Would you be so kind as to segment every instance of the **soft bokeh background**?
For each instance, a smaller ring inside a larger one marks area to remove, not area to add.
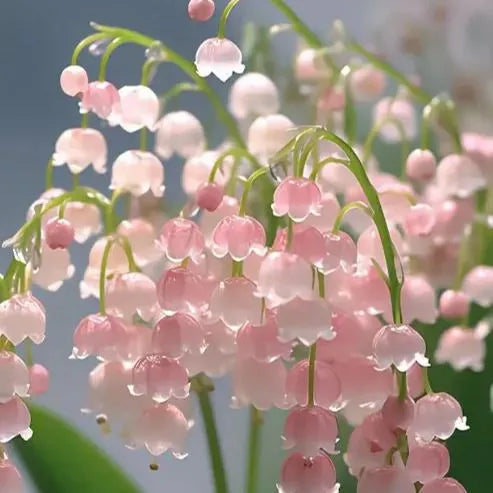
[[[64,128],[78,125],[77,106],[60,92],[58,84],[59,73],[69,62],[74,45],[89,32],[89,21],[126,26],[159,38],[184,55],[192,57],[200,41],[214,34],[216,22],[198,26],[186,18],[186,0],[2,0],[0,7],[0,204],[0,239],[5,239],[23,222],[27,206],[41,193],[44,185],[44,168],[57,137]],[[370,41],[381,51],[394,56],[402,45],[411,51],[419,49],[419,43],[431,39],[434,47],[419,60],[411,58],[400,66],[427,74],[426,83],[434,88],[443,86],[459,93],[474,109],[463,116],[471,128],[490,128],[492,55],[493,4],[491,0],[448,0],[448,30],[436,32],[430,15],[442,15],[440,10],[429,10],[430,1],[384,0],[289,0],[290,4],[322,35],[326,35],[333,20],[340,17],[359,39]],[[74,423],[114,457],[138,482],[146,493],[182,491],[212,493],[206,448],[200,424],[192,432],[189,444],[190,456],[182,462],[165,457],[160,473],[149,473],[147,466],[149,459],[145,453],[127,451],[115,437],[101,435],[92,419],[79,413],[84,404],[87,376],[93,362],[71,362],[67,358],[71,350],[72,332],[79,319],[96,308],[94,301],[80,301],[78,297],[78,274],[56,294],[38,293],[47,308],[49,324],[47,341],[35,349],[35,359],[49,367],[52,374],[51,390],[40,401],[54,409]],[[493,444],[493,421],[488,407],[492,365],[490,360],[484,373],[478,377],[468,373],[456,375],[446,369],[436,376],[439,387],[454,391],[463,402],[474,429],[469,438],[460,437],[452,441],[454,472],[473,493],[486,493],[491,487],[482,483]],[[233,493],[242,490],[247,412],[229,410],[229,382],[221,382],[213,396]],[[109,78],[117,84],[139,82],[142,49],[126,46],[117,51],[109,65]],[[230,36],[238,40],[244,19],[257,20],[265,24],[283,21],[266,0],[243,0],[231,19]],[[280,420],[270,415],[267,421],[273,425],[264,439],[262,493],[271,491],[281,455],[279,449]],[[119,130],[109,130],[112,156],[136,144],[136,137]],[[184,105],[202,116],[208,125],[215,125],[207,103],[197,94],[182,99]],[[167,192],[172,200],[179,200],[180,162],[167,165]],[[178,72],[163,67],[154,86],[162,90],[183,78]],[[80,275],[87,255],[87,246],[73,249],[73,261]],[[110,177],[97,178],[88,171],[81,180],[90,186],[107,186]],[[4,270],[10,260],[10,252],[3,250],[0,254],[0,271]],[[85,54],[81,61],[95,72],[97,61]],[[61,186],[67,184],[67,174],[58,170],[55,175]],[[432,61],[437,53],[449,53],[438,65]],[[217,0],[218,11],[226,1]],[[281,48],[280,52],[284,57],[288,50]],[[284,40],[293,38],[287,33]]]

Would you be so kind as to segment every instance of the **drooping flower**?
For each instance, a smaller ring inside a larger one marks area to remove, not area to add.
[[[293,135],[295,126],[293,122],[287,117],[281,114],[272,114],[274,115],[260,116],[250,125],[248,132],[248,148],[254,154],[259,156],[263,159],[267,159],[273,156],[286,144]]]
[[[32,396],[41,395],[47,392],[50,382],[50,375],[48,369],[44,366],[40,364],[36,363],[29,368],[29,394]]]
[[[196,223],[184,218],[178,217],[167,221],[162,227],[159,242],[169,260],[173,262],[182,262],[186,257],[196,261],[202,253],[205,246],[204,236]]]
[[[281,182],[275,190],[272,207],[274,215],[281,217],[287,214],[294,222],[303,222],[310,214],[318,215],[321,207],[322,196],[319,188],[313,181],[302,178],[288,177]]]
[[[364,102],[373,100],[380,96],[384,92],[386,85],[386,76],[382,71],[369,64],[356,69],[351,72],[349,80],[351,90],[356,101]]]
[[[73,242],[75,235],[75,230],[69,221],[65,219],[56,217],[49,220],[46,225],[44,230],[46,242],[49,248],[54,249],[65,249]]]
[[[213,182],[205,182],[197,188],[196,197],[197,206],[210,212],[213,212],[217,210],[223,200],[224,196],[224,190],[223,186],[217,183]]]
[[[195,63],[198,75],[202,77],[207,77],[211,74],[216,75],[222,82],[226,82],[234,73],[241,74],[245,71],[245,66],[242,62],[242,55],[241,51],[235,43],[228,39],[215,37],[205,40],[198,48],[195,59]]]
[[[120,103],[120,96],[115,86],[109,82],[105,81],[95,81],[89,83],[87,89],[83,92],[82,99],[80,103],[81,112],[85,113],[91,111],[101,118],[104,119],[108,118],[113,110]]]
[[[214,0],[190,0],[188,6],[188,13],[190,18],[195,21],[202,22],[208,21],[214,14],[215,10],[215,5]]]
[[[317,50],[312,48],[308,48],[303,50],[297,55],[295,63],[295,75],[299,81],[307,83],[317,83],[329,79],[331,75],[331,71],[328,67],[323,58],[323,54]]]
[[[427,182],[435,176],[437,164],[436,159],[432,152],[426,149],[416,149],[409,154],[406,163],[406,174],[410,179],[419,183]]]
[[[386,466],[377,468],[365,470],[358,482],[357,493],[372,493],[376,492],[383,493],[415,493],[415,489],[414,484],[405,470],[396,466]]]
[[[0,443],[3,444],[7,443],[18,435],[22,437],[25,440],[29,440],[33,433],[30,427],[31,419],[29,411],[23,400],[18,397],[14,397],[5,403],[0,403]]]
[[[4,351],[0,351],[0,403],[5,403],[17,395],[21,397],[28,397],[29,381],[29,370],[21,358],[12,352],[3,350]]]
[[[0,493],[22,493],[24,490],[24,488],[20,473],[14,465],[6,458],[5,458],[0,461]]]
[[[392,395],[387,398],[381,410],[381,415],[388,428],[394,432],[399,430],[406,431],[413,422],[415,411],[415,403],[409,396],[403,400],[396,396]]]
[[[380,100],[375,106],[373,112],[374,125],[380,125],[379,131],[380,137],[389,142],[401,141],[401,136],[397,125],[402,126],[404,133],[404,137],[409,140],[414,138],[417,132],[416,115],[415,110],[411,102],[403,98],[393,98],[387,97]],[[396,120],[397,124],[392,123],[392,120]]]
[[[462,290],[471,300],[484,307],[487,307],[493,304],[493,267],[482,265],[473,268],[465,277],[463,281]]]
[[[452,319],[465,317],[469,311],[470,303],[469,297],[463,291],[445,290],[440,297],[439,305],[440,315],[445,318]]]
[[[442,444],[438,442],[433,442],[426,444],[418,444],[410,447],[408,459],[406,465],[406,470],[413,481],[425,484],[437,479],[442,478],[448,473],[450,466],[450,457],[447,448]]]
[[[471,196],[476,192],[486,186],[486,181],[480,169],[475,162],[465,155],[451,154],[442,159],[438,165],[436,177],[438,187],[446,196],[453,197],[466,198]]]
[[[63,70],[60,76],[60,85],[64,93],[72,97],[85,92],[87,90],[89,82],[88,77],[86,70],[82,67],[77,65],[70,65]]]
[[[71,263],[69,250],[63,249],[52,250],[44,241],[41,248],[40,268],[34,272],[32,277],[33,283],[49,291],[56,291],[62,286],[63,282],[71,278],[75,272],[75,268]]]

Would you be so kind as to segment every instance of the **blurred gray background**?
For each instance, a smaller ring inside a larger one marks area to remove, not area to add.
[[[125,26],[142,31],[163,41],[191,59],[200,41],[215,34],[218,16],[210,23],[200,25],[191,22],[186,15],[187,0],[0,0],[0,240],[10,236],[23,222],[27,207],[44,189],[44,167],[52,152],[55,140],[63,129],[80,124],[76,104],[62,93],[58,84],[59,72],[68,64],[75,44],[90,32],[89,21]],[[69,419],[107,451],[133,476],[147,493],[182,491],[212,493],[205,443],[200,424],[191,433],[188,449],[190,456],[182,462],[166,457],[158,474],[148,472],[149,458],[144,451],[133,452],[125,449],[117,437],[101,435],[93,420],[79,412],[85,401],[88,374],[94,361],[75,362],[67,360],[72,346],[72,332],[79,320],[96,308],[94,301],[79,301],[78,284],[87,254],[87,246],[72,249],[73,261],[78,270],[75,277],[56,294],[37,291],[48,311],[48,336],[44,344],[35,348],[35,359],[49,367],[53,376],[49,393],[40,400]],[[375,9],[409,2],[360,0],[289,0],[290,4],[321,34],[325,35],[334,19],[340,17],[361,40],[367,39],[374,25]],[[247,412],[229,410],[229,391],[227,382],[221,382],[214,396],[227,464],[234,493],[243,485],[244,452],[246,441]],[[107,77],[117,85],[138,83],[143,53],[138,47],[124,46],[111,58]],[[283,22],[283,18],[274,11],[267,0],[243,0],[232,16],[229,31],[230,38],[238,40],[241,26],[245,19],[258,20],[263,23]],[[108,132],[111,148],[111,157],[135,145],[137,136],[113,129]],[[178,190],[180,164],[172,162],[167,166],[167,191],[174,201],[180,197]],[[185,106],[190,107],[210,124],[214,124],[207,103],[196,94],[184,99]],[[176,72],[164,67],[156,80],[155,87],[162,90],[183,78]],[[96,177],[90,170],[82,175],[82,183],[103,188],[109,183],[109,175]],[[81,60],[96,79],[97,61],[86,53]],[[278,450],[280,430],[273,430],[267,441],[271,450]],[[0,271],[4,271],[10,260],[10,252],[3,249],[0,253]],[[55,172],[55,180],[62,186],[68,184],[65,169]],[[216,0],[217,10],[221,10],[227,0]],[[226,89],[213,81],[224,96]],[[285,39],[293,39],[287,33]]]

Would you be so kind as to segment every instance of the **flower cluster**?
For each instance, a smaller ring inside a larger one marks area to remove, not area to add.
[[[195,68],[167,47],[131,30],[95,25],[98,32],[81,41],[59,79],[63,92],[79,101],[83,124],[60,134],[48,167],[46,190],[30,208],[26,223],[7,244],[14,247],[15,260],[0,285],[0,443],[19,435],[29,438],[29,412],[21,399],[45,391],[48,377],[44,367],[24,363],[14,349],[27,339],[40,344],[45,337],[45,311],[30,291],[31,285],[55,291],[73,274],[68,247],[105,231],[92,244],[80,287],[81,298],[97,297],[100,310],[83,318],[74,331],[71,359],[95,358],[99,362],[89,375],[89,396],[83,411],[95,414],[102,431],[116,430],[129,448],[145,448],[153,457],[151,467],[157,469],[156,457],[168,451],[178,458],[186,457],[186,438],[195,421],[191,393],[197,393],[202,407],[210,405],[207,395],[214,389],[213,379],[227,375],[232,379],[232,407],[251,406],[253,431],[262,425],[262,413],[274,407],[287,411],[281,444],[288,454],[282,465],[278,486],[279,493],[335,493],[339,491],[332,455],[342,452],[350,473],[358,479],[358,493],[465,493],[464,487],[448,476],[450,461],[445,442],[455,431],[468,429],[460,404],[448,393],[433,391],[427,374],[431,356],[425,343],[426,327],[441,318],[452,323],[440,338],[434,359],[458,369],[482,370],[489,324],[486,318],[471,328],[468,318],[472,303],[489,309],[493,304],[493,267],[483,266],[491,212],[491,140],[480,135],[459,133],[452,104],[444,98],[432,98],[406,79],[396,95],[386,96],[387,76],[397,73],[354,42],[350,46],[364,58],[340,68],[328,52],[313,46],[297,53],[293,77],[316,111],[314,126],[299,126],[281,112],[281,94],[272,78],[253,71],[239,77],[230,89],[228,114],[203,77],[214,74],[223,81],[245,70],[240,49],[224,36],[226,20],[237,0],[231,1],[222,16],[218,35],[198,47]],[[192,78],[197,86],[178,85],[171,92],[199,89],[212,99],[229,131],[229,139],[215,148],[207,143],[202,123],[187,111],[161,113],[159,98],[149,86],[149,72],[163,60],[174,62]],[[79,183],[79,175],[91,165],[96,173],[106,172],[108,144],[102,132],[87,125],[94,116],[127,132],[140,132],[140,148],[123,151],[111,165],[110,198]],[[117,88],[104,77],[109,56],[124,41],[147,47],[141,85]],[[178,215],[171,215],[159,202],[165,190],[165,161],[175,154],[184,160],[182,184],[188,200]],[[381,170],[372,146],[376,138],[403,145],[402,178]],[[100,40],[107,43],[98,80],[93,82],[77,61],[80,50]],[[359,104],[373,105],[373,123],[364,144],[356,144],[355,115]],[[21,479],[4,452],[0,467],[0,491],[19,492]],[[193,20],[206,21],[214,14],[214,1],[190,0],[188,11]],[[53,167],[65,165],[75,178],[73,191],[53,188]],[[345,419],[353,428],[346,450],[339,450],[339,420]],[[429,141],[434,131],[454,150],[431,151]],[[421,122],[422,146],[409,153],[407,145],[416,135]],[[122,218],[116,204],[123,195],[128,201],[128,214]],[[148,132],[155,132],[154,152],[148,151]],[[225,478],[216,478],[217,493],[224,493]],[[420,120],[413,97],[426,106]],[[281,0],[274,1],[288,16],[291,11]]]

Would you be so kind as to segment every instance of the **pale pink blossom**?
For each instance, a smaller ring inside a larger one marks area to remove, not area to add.
[[[63,282],[71,278],[75,272],[75,268],[71,263],[69,250],[63,249],[52,250],[44,241],[41,250],[40,266],[33,274],[32,279],[33,283],[49,291],[56,291],[62,286]]]
[[[403,223],[403,227],[406,234],[412,236],[428,236],[432,231],[436,222],[435,210],[429,205],[424,203],[412,206],[404,217]]]
[[[159,242],[168,259],[174,262],[180,262],[187,258],[191,258],[193,260],[197,260],[202,253],[205,246],[205,241],[202,233],[196,223],[185,218],[177,217],[168,221],[162,226],[160,235]]]
[[[126,427],[125,434],[128,448],[138,448],[145,447],[151,455],[157,456],[162,454],[169,450],[177,458],[183,458],[187,455],[184,452],[185,442],[188,434],[189,426],[188,422],[181,410],[175,406],[167,403],[157,403],[144,410]]]
[[[436,178],[438,187],[446,196],[464,198],[470,197],[476,192],[486,186],[486,181],[480,169],[475,162],[465,155],[451,154],[442,159],[438,165]]]
[[[373,346],[375,358],[378,365],[381,369],[385,369],[395,366],[400,372],[407,372],[415,362],[423,366],[429,366],[429,362],[425,355],[426,351],[426,345],[424,340],[418,332],[408,325],[402,325],[393,324],[384,326],[376,335],[373,342]]]
[[[483,174],[490,185],[493,181],[493,172],[491,164],[493,157],[493,138],[490,136],[472,133],[464,133],[462,136],[463,152],[467,155],[480,167]]]
[[[248,322],[258,326],[261,322],[263,308],[261,299],[255,296],[256,286],[252,281],[243,276],[241,277],[230,277],[219,283],[215,290],[213,291],[210,302],[210,316],[212,321],[222,320],[231,330],[237,331]]]
[[[0,493],[23,493],[24,489],[22,479],[20,474],[16,467],[8,460],[5,456],[0,462]]]
[[[203,373],[211,378],[220,378],[231,372],[232,369],[235,363],[235,356],[232,354],[227,354],[221,351],[216,347],[211,344],[207,346],[203,353],[187,353],[180,359],[180,363],[186,368],[190,376],[194,376],[198,374]]]
[[[143,267],[160,259],[163,254],[161,249],[156,241],[157,235],[154,226],[149,222],[141,218],[134,218],[136,219],[125,220],[120,223],[117,230],[119,234],[127,237],[130,243],[135,261],[138,265]]]
[[[299,81],[304,82],[316,83],[329,78],[331,74],[330,70],[327,66],[323,59],[323,54],[315,49],[307,48],[298,53],[295,63],[295,75]]]
[[[307,300],[296,297],[290,301],[279,306],[277,316],[279,327],[279,339],[284,342],[290,342],[297,339],[304,345],[309,346],[316,342],[319,338],[330,341],[336,337],[336,335],[331,324],[331,309],[325,299],[317,297]]]
[[[288,177],[283,180],[277,187],[274,194],[272,208],[274,215],[279,217],[287,215],[295,222],[302,222],[311,215],[318,215],[321,207],[322,196],[319,187],[312,181],[304,178]]]
[[[65,219],[56,217],[49,220],[46,225],[44,230],[46,243],[50,249],[65,249],[74,241],[75,232],[73,227],[70,222]]]
[[[202,77],[207,77],[211,74],[216,75],[222,82],[226,82],[234,73],[241,74],[245,71],[245,66],[242,62],[242,55],[241,51],[235,43],[228,39],[215,37],[205,40],[199,47],[196,53],[195,59],[195,63],[198,75]]]
[[[76,96],[81,93],[83,93],[87,90],[89,82],[88,77],[86,70],[82,67],[77,65],[70,65],[65,68],[62,72],[60,76],[60,85],[63,92],[69,96]]]
[[[219,155],[216,151],[207,151],[198,155],[190,157],[185,163],[183,167],[182,180],[182,185],[185,193],[191,196],[195,196],[199,188],[204,182],[208,181],[210,173]],[[215,182],[223,186],[225,185],[229,176],[229,169],[232,162],[230,159],[226,158],[221,169],[217,170],[215,177]],[[224,197],[227,200],[232,200],[233,198]],[[236,213],[232,211],[229,213]],[[225,212],[223,216],[227,214]]]
[[[277,153],[283,146],[287,144],[290,139],[294,134],[294,123],[287,117],[281,114],[273,114],[275,115],[261,116],[254,120],[249,128],[247,141],[249,150],[254,154],[259,156],[264,159],[268,159]]]
[[[48,369],[44,366],[40,364],[33,364],[29,369],[29,394],[32,396],[41,395],[47,392],[49,387],[50,381],[50,375]]]
[[[106,119],[120,102],[120,96],[118,91],[112,83],[105,81],[95,81],[89,83],[87,89],[83,92],[82,99],[80,103],[80,108],[82,113],[93,112],[102,119]]]
[[[480,265],[473,268],[464,278],[462,286],[462,290],[471,300],[484,307],[487,307],[493,304],[493,267],[484,265]]]
[[[437,164],[437,161],[432,152],[426,149],[416,149],[409,154],[406,163],[406,174],[410,179],[419,183],[429,181],[435,176]]]
[[[457,481],[451,478],[440,478],[426,483],[420,491],[420,493],[467,493],[465,488]]]
[[[350,271],[357,260],[357,247],[353,239],[346,233],[341,231],[337,233],[326,232],[324,235],[325,250],[325,254],[319,269],[323,274],[328,274],[340,268]]]
[[[441,440],[446,440],[452,436],[455,430],[464,431],[468,430],[467,421],[463,415],[461,406],[451,395],[443,392],[425,395],[417,401],[414,421],[409,433],[414,435],[424,442],[431,442],[435,437]]]
[[[23,400],[18,397],[14,397],[6,402],[0,404],[0,444],[4,444],[10,441],[18,435],[25,440],[29,440],[33,433],[30,427],[31,419],[29,411]]]
[[[377,468],[365,470],[358,482],[357,493],[415,493],[415,489],[414,484],[405,470],[396,466],[385,466]]]
[[[305,457],[300,453],[293,453],[284,460],[281,471],[280,480],[277,486],[279,493],[337,493],[339,490],[339,485],[336,481],[336,469],[330,458],[324,455],[320,455],[310,458]]]
[[[264,116],[277,113],[280,107],[278,90],[272,80],[263,74],[254,72],[250,72],[238,78],[232,86],[229,97],[229,107],[232,114],[238,119],[245,119],[248,117]]]
[[[160,160],[153,154],[146,151],[130,150],[119,155],[113,164],[110,189],[122,192],[130,192],[134,197],[139,197],[150,191],[154,196],[159,197],[163,196],[164,190],[164,168]]]
[[[384,451],[389,451],[392,447],[396,445],[397,437],[393,430],[388,425],[387,421],[385,420],[382,412],[378,411],[367,415],[361,424],[361,428],[365,439],[369,442],[371,451],[375,452]]]
[[[344,455],[344,460],[348,467],[350,473],[354,476],[359,477],[364,470],[382,466],[385,464],[385,457],[387,453],[381,446],[370,441],[367,437],[361,425],[353,430],[349,437],[347,451]]]
[[[27,338],[31,339],[34,343],[39,344],[43,342],[45,338],[46,324],[46,316],[44,306],[30,293],[24,294],[15,294],[10,298],[0,303],[0,334],[4,335],[12,344],[17,345],[24,341]]]
[[[450,289],[443,292],[440,298],[439,304],[440,314],[442,317],[450,319],[465,317],[469,311],[470,305],[470,299],[464,292],[451,290]]]
[[[263,226],[258,220],[250,216],[242,216],[236,215],[226,216],[218,222],[212,233],[211,240],[211,251],[217,257],[221,258],[229,254],[234,261],[243,261],[253,253],[263,256],[266,250],[266,234]]]
[[[416,115],[415,110],[411,102],[403,98],[395,98],[387,97],[382,99],[374,106],[373,113],[373,119],[374,125],[380,125],[379,134],[384,141],[393,142],[400,141],[402,138],[396,124],[392,123],[393,119],[402,126],[405,139],[410,140],[416,136],[417,130]]]
[[[407,397],[403,400],[396,396],[392,395],[387,398],[382,408],[381,414],[384,421],[390,430],[395,431],[401,430],[406,431],[412,423],[414,419],[415,409],[415,403],[411,398]]]
[[[147,395],[157,402],[164,402],[173,397],[180,399],[188,397],[190,386],[188,382],[188,373],[179,362],[169,359],[161,354],[148,354],[136,362],[132,371],[132,383],[128,386],[132,395]]]
[[[290,411],[286,419],[282,436],[284,449],[299,452],[306,457],[314,457],[318,455],[321,449],[329,453],[336,453],[336,444],[338,440],[338,427],[336,417],[328,411],[320,407],[296,407]]]
[[[195,21],[203,22],[207,21],[214,15],[215,9],[215,5],[214,0],[190,0],[188,4],[188,13],[190,18]]]
[[[155,152],[164,159],[168,159],[175,153],[182,157],[187,159],[200,154],[206,149],[206,140],[204,130],[202,124],[194,115],[187,111],[178,111],[165,114],[157,124]]]
[[[352,71],[349,77],[350,88],[356,101],[361,102],[371,101],[379,97],[384,92],[386,85],[386,76],[382,71],[370,65],[365,65]]]
[[[66,164],[72,173],[76,174],[85,170],[88,166],[92,164],[94,171],[98,173],[105,173],[106,169],[107,153],[107,146],[106,141],[102,133],[97,130],[90,128],[75,128],[66,130],[59,137],[55,145],[55,152],[53,156],[53,166],[59,166]]]
[[[312,226],[318,229],[320,232],[325,233],[331,232],[335,221],[340,211],[340,205],[335,195],[330,192],[324,192],[322,196],[317,216],[312,214],[305,219],[304,224]]]
[[[155,127],[159,114],[160,105],[159,100],[153,90],[146,86],[142,85],[124,86],[118,90],[119,98],[117,103],[113,105],[111,114],[107,116],[111,125],[120,125],[122,129],[130,133],[135,132],[143,128],[153,131]]]
[[[0,352],[0,403],[4,403],[10,400],[16,394],[21,397],[27,397],[29,394],[29,370],[21,358],[14,353],[9,351],[4,350]]]
[[[224,187],[217,183],[213,182],[204,182],[197,190],[195,198],[198,206],[199,207],[206,210],[210,212],[216,211],[221,204],[223,200],[224,196]]]
[[[438,442],[432,442],[427,444],[420,444],[410,447],[408,460],[406,464],[406,469],[410,477],[413,481],[425,484],[436,479],[442,478],[448,473],[450,466],[450,459],[448,450],[445,446]]]
[[[404,322],[409,323],[416,320],[429,324],[434,323],[438,316],[437,300],[435,290],[426,278],[418,275],[406,275],[402,288],[401,295],[403,318]]]

